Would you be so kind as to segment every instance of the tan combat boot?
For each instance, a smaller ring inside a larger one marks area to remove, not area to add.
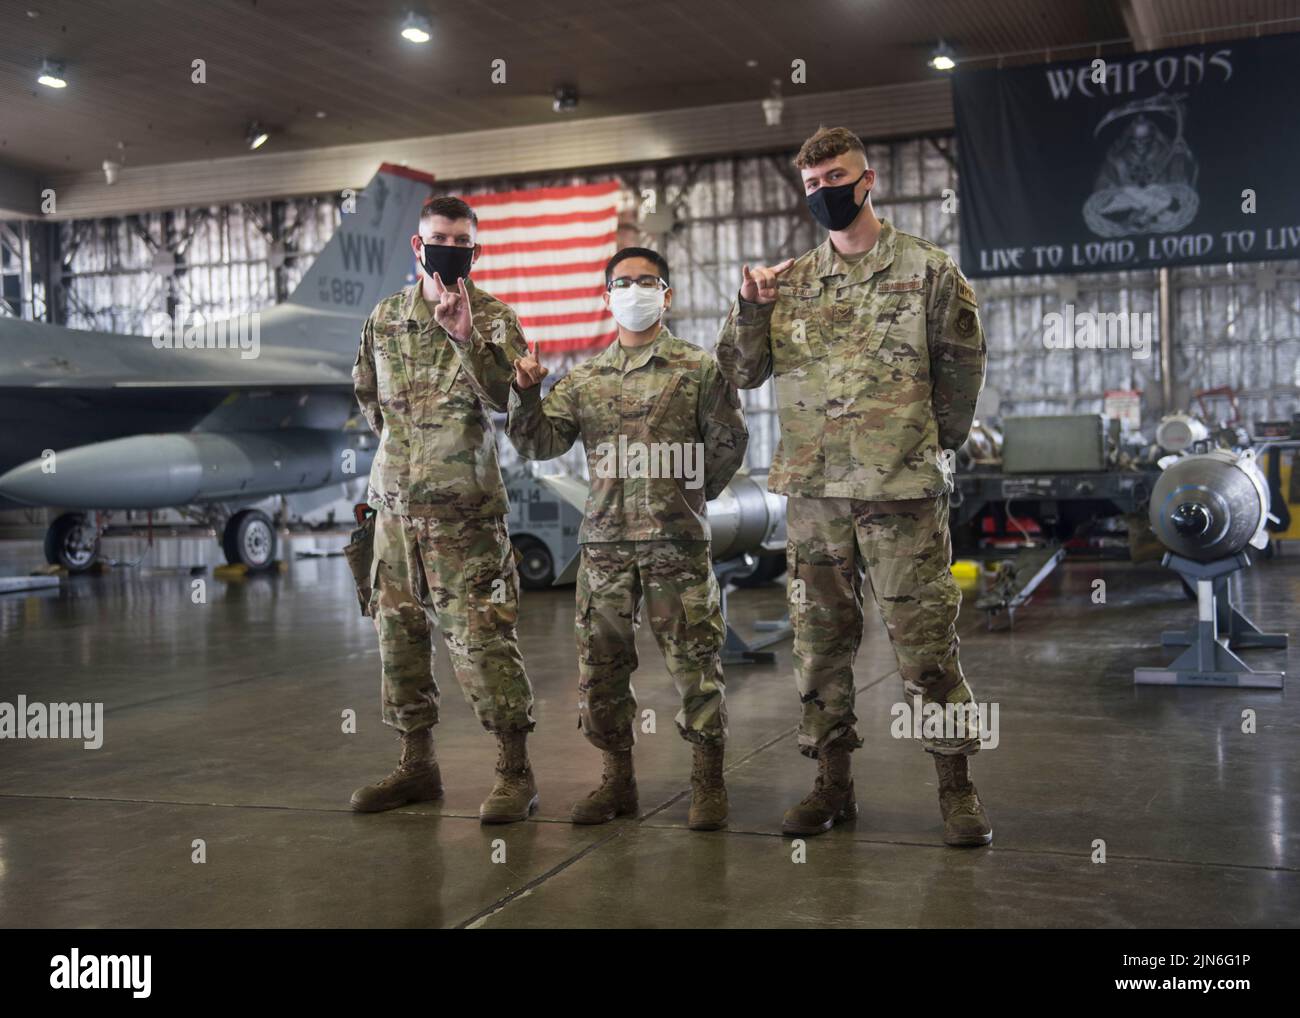
[[[782,826],[782,833],[792,835],[813,835],[829,831],[834,824],[854,819],[858,815],[851,769],[851,750],[841,741],[825,747],[818,754],[818,774],[812,792],[785,814]]]
[[[576,824],[592,825],[606,823],[618,816],[636,815],[638,808],[638,793],[634,773],[631,750],[603,751],[603,772],[600,786],[573,806],[571,812],[571,821]]]
[[[939,781],[939,796],[944,825],[944,842],[951,846],[981,846],[991,844],[993,830],[969,775],[969,759],[966,755],[948,756],[933,754]]]
[[[527,755],[526,744],[527,733],[523,731],[498,732],[499,755],[496,767],[496,781],[487,798],[480,807],[480,819],[483,824],[510,823],[524,820],[537,810],[539,802],[538,791]]]
[[[401,753],[399,764],[395,770],[377,783],[359,788],[352,794],[351,805],[354,810],[362,812],[375,812],[393,809],[410,803],[440,799],[444,792],[435,755],[432,727],[417,731],[400,733]]]
[[[725,826],[728,818],[728,800],[723,778],[724,745],[720,744],[710,745],[694,745],[694,763],[691,777],[692,799],[688,816],[688,826],[690,830],[705,831],[719,830]]]

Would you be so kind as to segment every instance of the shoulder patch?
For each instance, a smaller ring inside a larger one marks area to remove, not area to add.
[[[959,277],[957,295],[959,299],[977,308],[978,305],[974,290],[965,279]]]
[[[959,338],[968,340],[975,335],[977,324],[976,312],[972,308],[962,307],[958,312],[954,326],[954,330]]]

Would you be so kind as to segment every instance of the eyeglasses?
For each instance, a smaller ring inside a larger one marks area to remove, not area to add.
[[[607,285],[607,290],[625,290],[634,285],[647,289],[667,288],[667,284],[659,277],[654,275],[643,275],[638,277],[615,277]]]

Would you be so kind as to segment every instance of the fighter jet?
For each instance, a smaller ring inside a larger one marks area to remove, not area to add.
[[[358,413],[350,375],[363,323],[373,305],[415,278],[409,240],[433,181],[432,176],[385,163],[343,216],[339,228],[286,302],[258,313],[224,321],[165,323],[146,336],[99,333],[0,318],[0,504],[64,508],[46,532],[46,559],[77,573],[94,564],[106,510],[175,508],[218,529],[228,561],[256,570],[274,563],[277,537],[270,517],[250,505],[272,495],[311,491],[366,476],[374,453],[374,439]]]

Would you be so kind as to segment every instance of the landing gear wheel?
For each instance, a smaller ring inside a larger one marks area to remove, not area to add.
[[[96,560],[99,550],[99,537],[93,518],[77,513],[65,513],[56,518],[47,530],[44,540],[44,553],[48,563],[64,567],[70,573],[81,573],[87,571]]]
[[[518,568],[521,586],[529,590],[543,589],[552,585],[555,579],[555,572],[553,556],[545,544],[536,538],[525,536],[519,536],[511,540],[519,555],[519,563]]]
[[[261,510],[247,509],[236,513],[229,519],[224,530],[222,542],[227,562],[233,565],[244,565],[251,571],[265,570],[274,563],[277,544],[276,532],[271,518]]]

